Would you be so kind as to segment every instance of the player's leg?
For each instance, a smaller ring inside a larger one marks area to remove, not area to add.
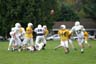
[[[84,43],[83,45],[84,39],[83,38],[81,39],[78,38],[78,43],[80,47],[81,51],[82,54],[84,51]]]
[[[68,41],[67,40],[62,43],[64,43],[63,47],[64,45],[65,54],[70,52],[69,51]]]
[[[72,48],[72,49],[77,50],[74,45],[71,39],[68,40],[68,41]]]
[[[14,51],[18,49],[18,43],[16,42],[19,42],[15,39],[12,44],[12,51]]]
[[[30,38],[30,39],[29,43],[30,41],[29,48],[30,46],[32,50],[33,48],[35,52],[36,49],[33,42],[33,38]]]
[[[55,47],[54,50],[55,50],[61,47],[61,45],[59,45]]]
[[[18,51],[20,52],[22,47],[22,43],[20,38],[18,38]]]
[[[40,36],[36,36],[35,47],[37,51],[39,49],[40,39],[41,39]]]
[[[46,46],[46,42],[47,44],[45,37],[43,35],[42,39],[44,39],[42,41],[44,44],[42,48],[44,50]]]
[[[25,50],[27,46],[29,39],[25,37],[23,41],[23,44],[22,49]]]
[[[14,41],[13,38],[10,38],[9,45],[8,46],[8,50],[10,50],[13,42]]]
[[[87,46],[88,44],[88,47],[92,47],[91,46],[88,42],[88,38],[86,37],[85,37],[84,41]]]
[[[63,41],[61,41],[59,45],[58,45],[53,49],[55,50],[63,46],[64,46]]]

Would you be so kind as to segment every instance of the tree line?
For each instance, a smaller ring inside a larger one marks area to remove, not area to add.
[[[39,23],[43,25],[45,24],[50,26],[47,27],[50,29],[51,29],[54,22],[57,21],[68,21],[72,20],[73,21],[78,20],[80,19],[80,15],[78,14],[74,8],[75,7],[65,2],[63,1],[65,0],[0,0],[0,35],[5,37],[9,35],[8,34],[10,31],[11,27],[15,27],[14,26],[16,22],[20,22],[22,26],[26,27],[28,22],[32,22],[35,28]],[[96,16],[95,12],[96,8],[95,10],[96,3],[95,5],[96,1],[94,0],[84,0],[84,1],[82,0],[82,5],[83,3],[82,7],[80,6],[81,8],[79,9],[83,10],[84,14],[82,15],[85,17],[90,17],[94,19]],[[51,10],[54,10],[54,14],[52,16],[50,13]]]

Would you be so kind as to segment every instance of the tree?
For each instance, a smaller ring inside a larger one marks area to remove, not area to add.
[[[32,22],[34,24],[34,28],[37,24],[41,23],[39,24],[44,24],[51,25],[47,28],[52,28],[51,24],[52,26],[53,22],[53,21],[55,17],[54,15],[54,17],[50,16],[50,10],[52,9],[56,10],[57,4],[55,0],[0,0],[0,28],[1,32],[0,35],[5,36],[9,33],[11,27],[14,27],[14,24],[17,22],[19,22],[25,27],[28,22]]]
[[[60,21],[66,21],[79,20],[79,18],[77,14],[75,12],[71,7],[72,6],[68,6],[68,4],[63,3],[61,7],[59,13],[61,14],[58,14],[58,16],[57,20]]]
[[[87,18],[91,18],[96,20],[96,0],[84,0],[83,3],[83,8]]]

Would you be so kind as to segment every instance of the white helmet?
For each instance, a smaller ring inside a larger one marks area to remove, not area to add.
[[[28,23],[28,27],[32,27],[34,25],[32,23]]]
[[[43,26],[40,24],[39,23],[38,28],[41,28]]]
[[[20,23],[16,23],[15,26],[16,27],[21,27],[21,24]]]
[[[66,27],[66,25],[61,25],[60,27],[63,29],[67,28]]]
[[[47,28],[46,24],[45,26],[44,24],[43,28]]]
[[[81,24],[79,23],[81,22],[77,21],[75,22],[75,26],[77,26]]]

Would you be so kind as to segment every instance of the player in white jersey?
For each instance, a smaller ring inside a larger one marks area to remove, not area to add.
[[[18,46],[18,51],[20,51],[21,45],[22,43],[20,39],[20,27],[21,27],[20,23],[16,23],[15,26],[14,30],[15,34],[15,40]]]
[[[11,36],[8,47],[8,50],[14,50],[15,49],[17,45],[15,41],[15,35],[14,28],[15,27],[11,28],[10,36]]]
[[[37,50],[41,50],[44,44],[45,37],[44,36],[44,28],[39,24],[37,28],[34,29],[34,33],[35,32],[37,36],[36,35],[35,47]],[[39,44],[42,43],[42,45]]]
[[[81,49],[81,53],[85,52],[84,51],[84,48],[83,50],[84,46],[83,44],[84,40],[84,32],[85,30],[83,26],[79,24],[81,23],[78,21],[76,21],[75,24],[76,25],[72,27],[71,32],[74,32],[76,34],[78,43]]]

